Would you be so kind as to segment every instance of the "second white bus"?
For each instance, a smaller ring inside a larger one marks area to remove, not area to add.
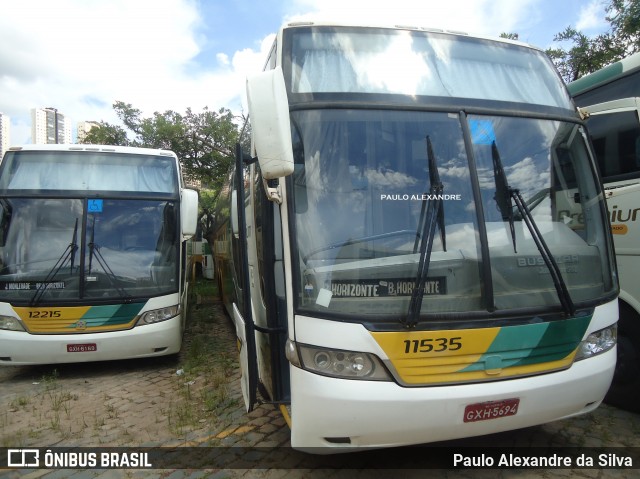
[[[196,232],[198,193],[183,186],[178,158],[172,151],[135,148],[79,145],[29,145],[8,149],[0,166],[0,366],[97,361],[170,355],[180,351],[186,318],[188,290],[186,239]]]

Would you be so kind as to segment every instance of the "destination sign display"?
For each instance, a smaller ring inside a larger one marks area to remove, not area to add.
[[[330,287],[333,298],[370,297],[380,297],[411,296],[415,285],[415,279],[408,279],[382,279],[336,280],[331,282]],[[443,295],[447,295],[447,290],[446,277],[430,277],[425,281],[424,292],[424,296]]]

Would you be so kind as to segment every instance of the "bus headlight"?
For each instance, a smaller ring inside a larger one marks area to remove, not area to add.
[[[16,318],[12,316],[0,316],[0,330],[21,331],[25,331],[25,330],[20,321]]]
[[[303,369],[323,375],[339,378],[385,381],[389,381],[391,379],[386,369],[381,362],[375,355],[370,353],[330,349],[306,345],[302,344],[298,344],[298,356],[300,364]]]
[[[592,333],[584,340],[580,344],[575,359],[576,361],[588,358],[605,352],[611,349],[616,345],[617,339],[617,322],[616,324]]]
[[[148,311],[142,314],[136,324],[137,326],[139,325],[152,324],[164,321],[172,318],[176,316],[180,313],[180,309],[179,305],[174,305],[172,306]]]

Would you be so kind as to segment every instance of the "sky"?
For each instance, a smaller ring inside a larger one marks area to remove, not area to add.
[[[72,121],[74,132],[77,122],[90,120],[119,123],[112,106],[115,101],[129,103],[147,116],[168,110],[184,113],[188,107],[196,112],[207,106],[211,111],[226,107],[238,115],[246,110],[244,96],[246,76],[261,70],[276,32],[283,23],[304,19],[334,19],[342,22],[352,20],[384,24],[398,24],[450,29],[493,36],[506,32],[518,33],[520,40],[545,49],[556,44],[553,36],[571,25],[591,37],[608,29],[602,0],[227,0],[0,0],[0,112],[11,117],[11,144],[31,143],[31,108],[54,107]]]

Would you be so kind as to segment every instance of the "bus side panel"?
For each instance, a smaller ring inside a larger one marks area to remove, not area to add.
[[[640,311],[640,244],[637,236],[640,226],[640,185],[628,186],[631,181],[621,181],[614,183],[608,183],[607,188],[608,198],[607,200],[618,266],[621,288],[620,297],[632,306],[636,311]]]

